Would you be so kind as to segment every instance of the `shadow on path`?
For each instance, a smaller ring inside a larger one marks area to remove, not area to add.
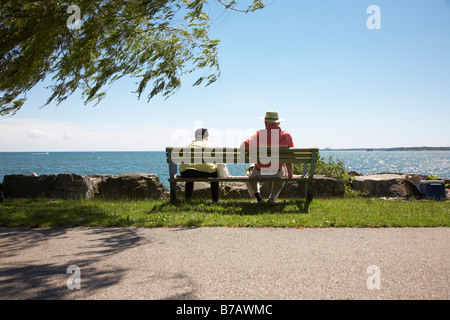
[[[0,228],[0,299],[61,299],[91,296],[97,290],[118,284],[124,276],[126,269],[118,267],[105,267],[99,268],[97,262],[106,257],[115,255],[126,250],[139,246],[142,242],[141,237],[137,234],[137,230],[126,228],[104,228],[86,229],[84,235],[86,239],[81,247],[73,248],[75,244],[71,243],[68,233],[70,228],[58,228],[43,229]],[[68,265],[77,265],[81,271],[81,285],[83,290],[70,290],[67,286],[67,280],[72,274],[67,272]],[[38,264],[26,255],[26,250],[46,250],[45,254],[49,256],[49,260]],[[61,250],[61,244],[67,247],[67,251]],[[59,238],[57,242],[51,241],[55,238]],[[76,250],[75,254],[71,253],[71,249]],[[53,246],[59,246],[52,251]]]

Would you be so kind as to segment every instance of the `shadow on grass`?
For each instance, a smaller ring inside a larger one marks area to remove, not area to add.
[[[127,216],[123,216],[112,213],[106,209],[93,203],[73,200],[61,201],[56,201],[48,199],[23,199],[18,202],[11,201],[8,206],[4,206],[0,212],[0,226],[17,227],[29,227],[33,228],[40,227],[63,227],[68,226],[72,227],[83,226],[128,226],[131,224]]]
[[[224,208],[224,214],[235,214],[250,215],[286,213],[287,212],[308,213],[310,203],[304,200],[293,200],[291,201],[284,201],[275,203],[263,202],[265,203],[243,202],[227,202],[216,204]]]
[[[285,213],[308,213],[311,202],[303,199],[293,199],[291,200],[284,200],[274,203],[267,202],[261,203],[239,200],[220,201],[216,203],[206,200],[179,200],[175,202],[165,201],[161,203],[154,205],[150,212],[161,212],[173,210],[182,211],[202,211],[233,215],[251,215]]]
[[[113,207],[105,206],[101,202],[78,200],[64,200],[38,199],[21,199],[19,203],[12,200],[0,209],[0,226],[15,227],[37,228],[48,227],[64,227],[68,226],[73,227],[85,226],[90,227],[125,227],[133,225],[130,214],[122,214]]]

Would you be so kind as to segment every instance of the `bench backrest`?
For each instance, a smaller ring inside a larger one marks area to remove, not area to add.
[[[166,147],[166,154],[168,164],[171,178],[177,171],[177,165],[183,162],[188,163],[261,163],[265,164],[272,163],[303,163],[303,173],[306,173],[307,164],[310,164],[310,177],[314,176],[314,168],[318,152],[318,148],[278,148],[262,147],[246,150],[243,148],[230,148],[222,147],[202,148],[180,147]]]

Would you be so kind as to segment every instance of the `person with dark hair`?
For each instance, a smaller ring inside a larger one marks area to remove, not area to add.
[[[182,177],[187,178],[200,178],[217,177],[217,166],[213,163],[186,163],[182,162],[180,166],[180,173]],[[195,140],[190,143],[187,147],[190,148],[203,148],[212,147],[208,140],[209,135],[208,130],[204,128],[196,129],[195,136]],[[211,194],[213,202],[218,202],[219,186],[219,182],[211,182]],[[193,192],[194,186],[194,182],[186,182],[185,187],[185,199],[192,199]]]

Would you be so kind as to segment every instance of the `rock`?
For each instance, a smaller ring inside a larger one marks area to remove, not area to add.
[[[112,177],[114,176],[110,174],[107,174],[103,175],[87,175],[93,182],[94,187],[93,188],[93,193],[92,197],[99,197],[100,195],[98,188],[98,185],[102,182],[108,178]]]
[[[399,173],[383,173],[377,174],[355,176],[352,185],[353,189],[358,190],[372,197],[401,198],[404,196],[403,185],[399,183],[405,178],[405,174]],[[314,186],[314,197],[320,198],[333,197],[343,197],[345,194],[345,187],[340,179],[333,178],[322,175],[316,175]],[[236,182],[232,183],[220,183],[219,199],[246,199],[250,198],[244,182]],[[287,182],[283,188],[279,196],[280,199],[287,198],[305,198],[305,184],[296,182]],[[194,188],[193,198],[211,199],[210,184],[205,182],[195,182]],[[180,199],[184,199],[184,183],[177,183],[177,195]],[[269,189],[268,184],[263,184],[261,188],[262,197],[266,198],[269,196]],[[426,180],[428,176],[419,175],[422,180]],[[448,179],[442,179],[448,183]]]
[[[324,175],[315,175],[314,178],[315,180],[313,190],[313,196],[319,198],[336,197],[340,197],[344,196],[345,188],[341,180],[339,179],[328,177]],[[279,198],[305,198],[306,189],[305,188],[306,184],[302,182],[287,182],[283,188],[280,193]],[[269,185],[267,184],[262,186],[261,191],[263,198],[267,198],[270,194]]]
[[[5,175],[3,182],[3,191],[6,198],[18,198],[22,197],[26,198],[30,197],[33,198],[41,196],[47,196],[48,191],[49,182],[49,176],[44,176],[38,177],[26,175],[18,174],[12,175]],[[50,178],[52,181],[55,177],[53,174]]]
[[[86,176],[82,176],[70,173],[66,174],[58,174],[54,180],[52,184],[52,197],[61,198],[80,198],[89,199],[93,197],[95,192],[95,184],[93,180]]]
[[[157,176],[153,174],[138,173],[134,174],[110,175],[94,175],[82,176],[71,173],[66,174],[50,175],[35,176],[37,175],[7,175],[4,177],[3,186],[5,197],[14,198],[34,198],[38,197],[57,198],[76,198],[91,199],[95,197],[99,197],[107,199],[164,199],[168,198],[168,189],[162,184]]]
[[[357,171],[349,171],[349,173],[348,171],[349,175],[354,176],[363,176],[363,174],[361,172]]]
[[[203,182],[195,182],[194,185],[193,195],[193,199],[211,199],[210,184],[211,183]],[[177,197],[180,199],[184,199],[185,195],[185,183],[177,183]],[[219,198],[220,196],[220,190],[219,192]]]
[[[334,178],[323,175],[316,175],[314,177],[316,181],[314,184],[314,188],[313,193],[314,197],[322,198],[335,197],[343,197],[345,194],[345,187],[341,179]]]
[[[3,192],[5,197],[12,198],[34,198],[38,197],[59,198],[80,198],[89,199],[94,195],[95,189],[94,182],[88,177],[78,175],[70,173],[64,173],[66,174],[50,175],[44,175],[40,176],[34,175],[5,175],[3,183]]]
[[[249,194],[246,187],[245,183],[241,182],[227,182],[225,183],[219,183],[219,199],[244,199],[249,198]],[[195,182],[194,185],[193,195],[193,199],[211,199],[210,182]],[[177,183],[177,195],[180,199],[184,199],[185,195],[184,193],[185,187],[185,183]]]
[[[77,198],[90,199],[94,198],[115,199],[159,199],[164,200],[169,198],[169,189],[161,183],[159,177],[154,174],[142,173],[136,173],[116,175],[92,175],[82,176],[71,173],[65,173],[56,175],[6,175],[0,189],[6,198],[34,198],[38,197],[57,198]],[[405,174],[386,173],[361,176],[355,176],[352,184],[353,188],[374,197],[385,197],[394,198],[403,196],[403,186],[399,183],[405,178]],[[319,175],[315,175],[314,197],[339,197],[344,196],[345,188],[341,180]],[[219,184],[219,199],[246,199],[250,197],[244,182],[228,182]],[[287,182],[281,192],[279,198],[305,198],[305,183]],[[205,182],[195,182],[193,198],[211,199],[210,184]],[[177,183],[177,193],[180,198],[184,198],[184,183]],[[269,194],[268,183],[262,185],[261,190],[263,197],[267,198]],[[421,180],[427,180],[427,176],[421,176]],[[449,179],[443,179],[446,183],[450,183]]]
[[[224,183],[222,187],[221,188],[221,192],[220,196],[224,198],[231,199],[246,199],[250,198],[250,196],[247,188],[244,182],[231,182],[229,183]]]
[[[344,196],[345,190],[344,186],[341,180],[319,175],[315,177],[316,181],[314,185],[314,197],[340,197]],[[219,184],[219,199],[246,199],[250,198],[247,188],[244,182],[228,182]],[[280,193],[279,198],[305,198],[305,184],[300,182],[287,182]],[[210,183],[204,182],[195,182],[194,185],[193,199],[211,199]],[[269,184],[266,183],[261,186],[261,194],[265,199],[270,195]],[[177,183],[177,195],[180,199],[184,199],[184,183]]]
[[[372,197],[402,197],[404,194],[403,185],[399,182],[405,179],[405,174],[395,174],[385,173],[383,174],[374,174],[362,176],[358,176],[354,177],[352,184],[353,189],[363,192]]]
[[[96,197],[99,197],[107,199],[159,199],[163,200],[168,198],[169,193],[168,188],[161,183],[159,178],[156,174],[138,173],[129,173],[131,174],[126,174],[103,176],[90,176],[97,181]]]

